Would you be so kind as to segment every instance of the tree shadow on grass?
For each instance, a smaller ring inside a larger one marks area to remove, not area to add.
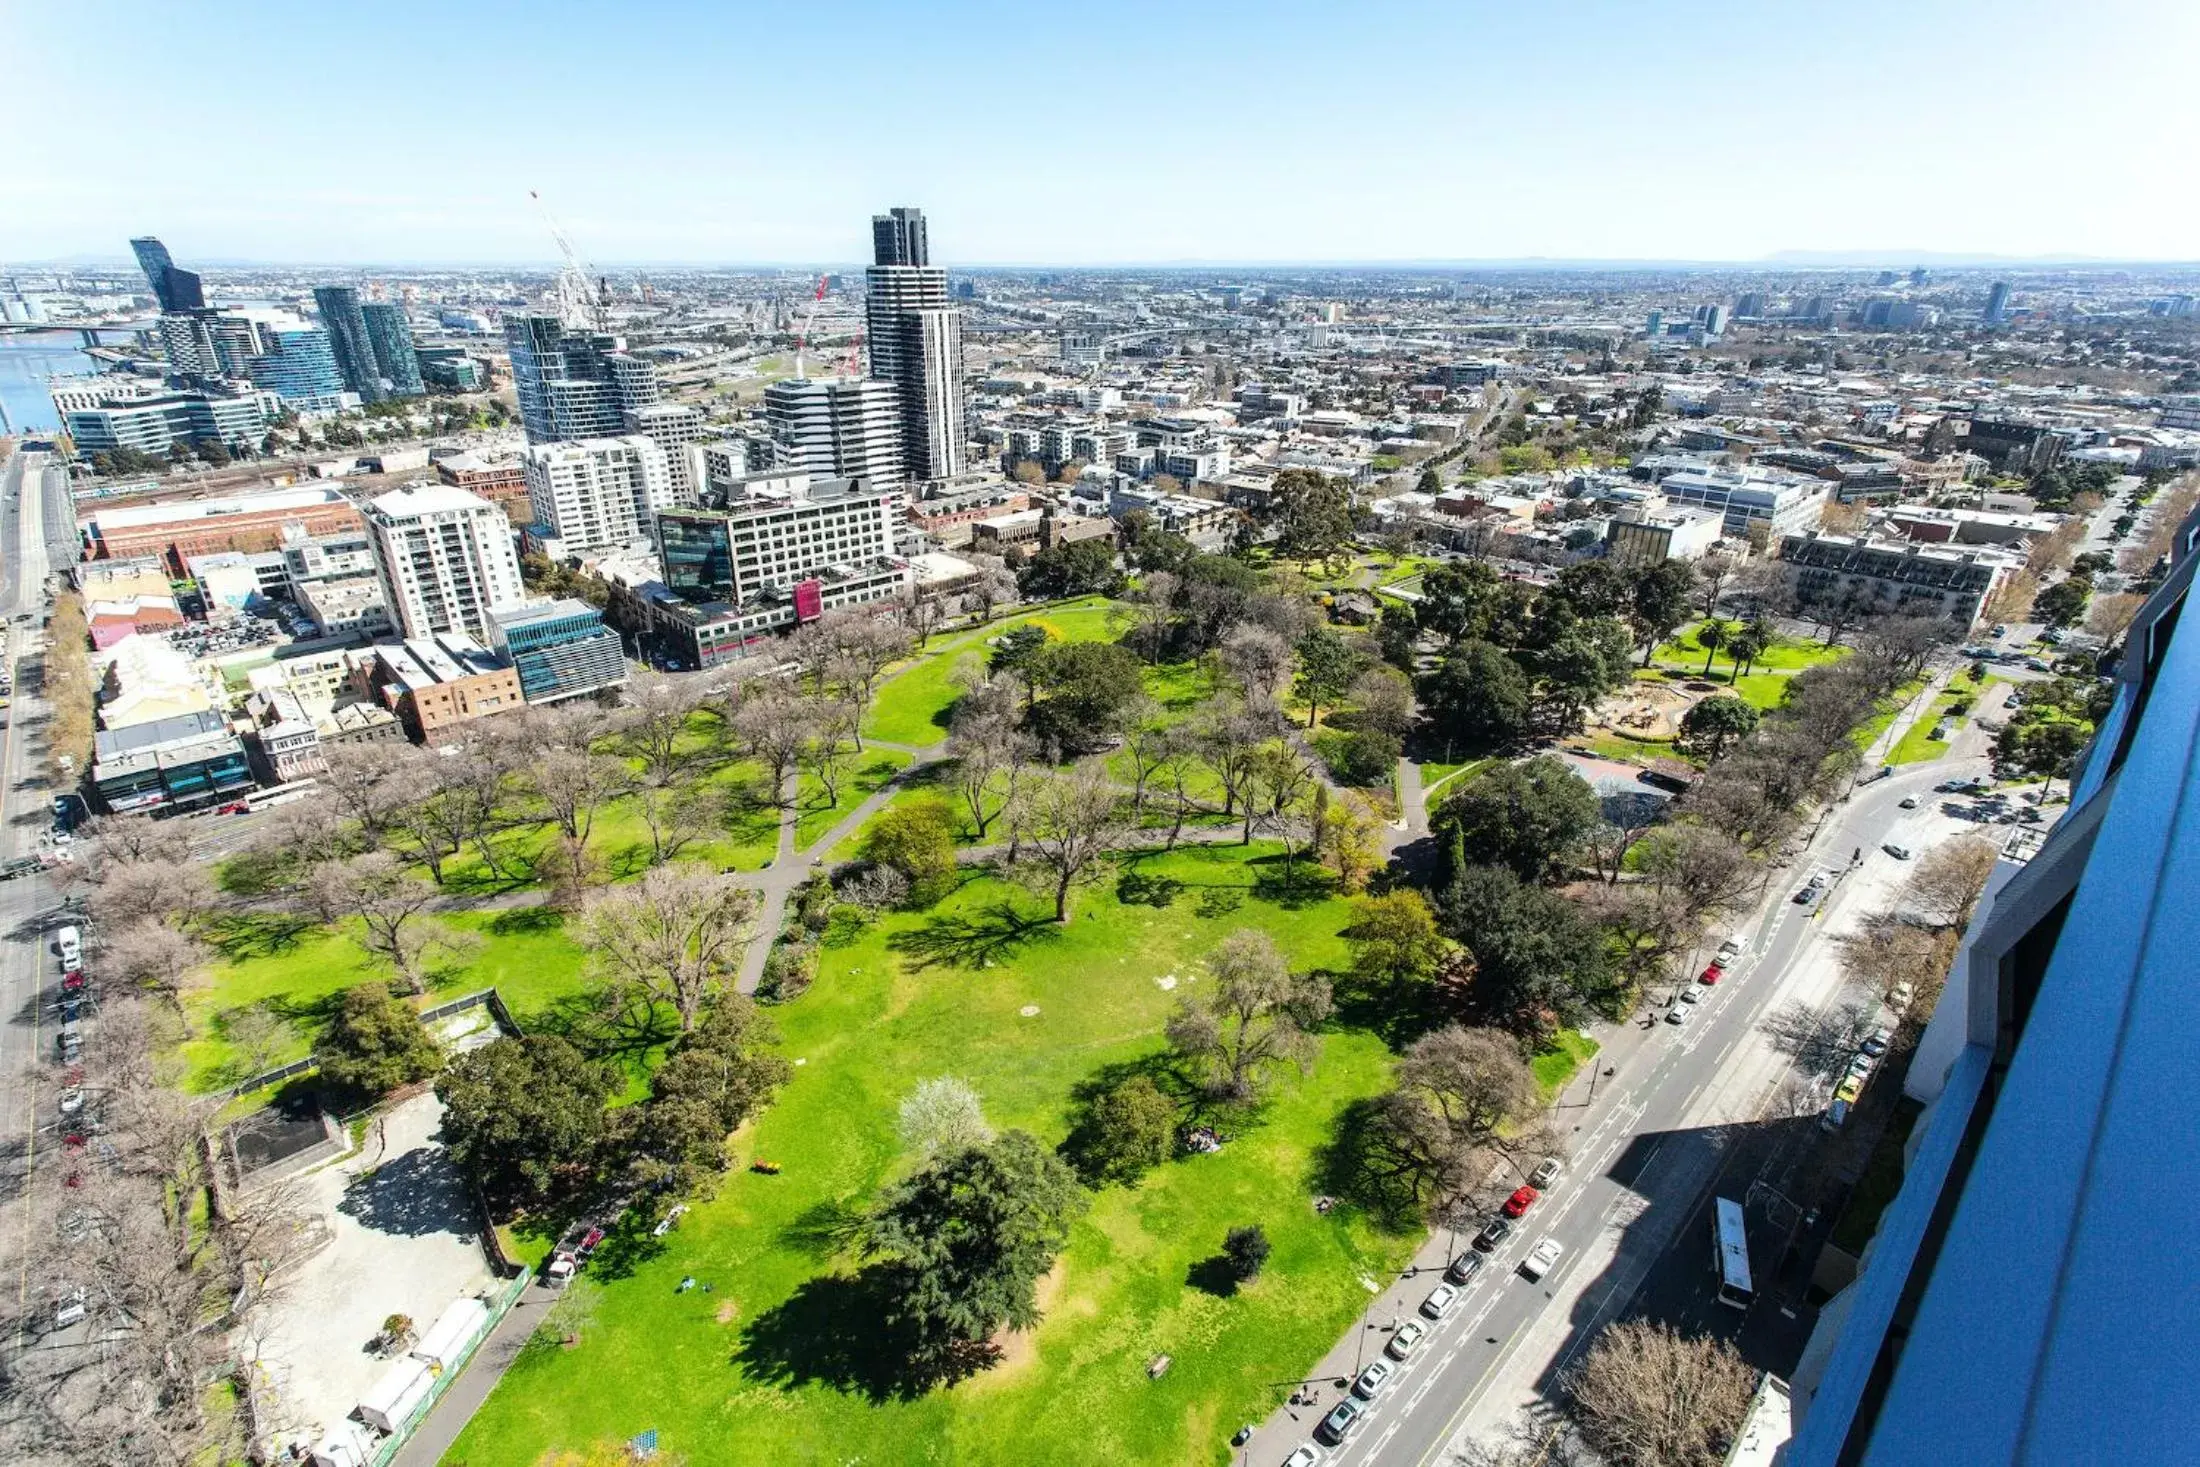
[[[894,1302],[896,1284],[887,1270],[873,1267],[853,1275],[823,1274],[804,1283],[783,1303],[757,1316],[743,1328],[738,1363],[750,1379],[788,1389],[820,1384],[876,1403],[915,1399],[940,1378],[937,1371],[917,1367],[907,1343],[882,1323]]]
[[[1184,882],[1173,877],[1151,875],[1136,869],[1123,871],[1116,884],[1115,894],[1119,903],[1126,906],[1137,905],[1165,908],[1171,905],[1184,889]]]
[[[1303,859],[1295,858],[1287,862],[1280,856],[1262,856],[1250,863],[1255,869],[1252,892],[1256,898],[1288,910],[1297,910],[1326,900],[1333,894],[1335,882],[1327,873],[1307,866]]]
[[[665,1240],[653,1234],[654,1222],[644,1211],[630,1208],[621,1214],[589,1260],[588,1269],[601,1283],[629,1278],[638,1266],[662,1255],[666,1250]]]
[[[1314,1191],[1357,1209],[1386,1232],[1404,1233],[1421,1227],[1424,1209],[1413,1170],[1391,1158],[1379,1139],[1376,1101],[1364,1098],[1350,1103],[1338,1117],[1330,1139],[1315,1150],[1308,1179]]]
[[[1226,1299],[1233,1297],[1238,1291],[1239,1281],[1232,1264],[1226,1256],[1219,1253],[1194,1262],[1187,1270],[1186,1283],[1214,1297]]]
[[[206,939],[229,962],[241,962],[253,958],[274,956],[294,950],[306,934],[320,925],[309,915],[283,912],[225,913],[206,921],[200,930]]]
[[[1028,915],[1018,912],[1012,903],[1000,900],[972,914],[948,914],[931,917],[922,927],[894,933],[888,940],[889,949],[912,957],[918,970],[936,967],[984,968],[1006,959],[1028,942],[1057,938],[1061,929],[1048,914]]]
[[[828,1200],[812,1205],[778,1232],[775,1242],[800,1253],[821,1264],[844,1252],[859,1240],[867,1216],[862,1210],[839,1200]]]
[[[1328,972],[1332,985],[1332,1021],[1340,1027],[1365,1031],[1378,1035],[1394,1050],[1402,1050],[1408,1043],[1456,1016],[1442,1001],[1442,992],[1434,981],[1371,976],[1352,970]]]
[[[554,1034],[566,1040],[591,1060],[621,1062],[657,1051],[672,1043],[678,1033],[677,1017],[661,1005],[627,1004],[610,1009],[598,993],[587,992],[562,995],[527,1016],[526,1024],[530,1033]]]
[[[488,932],[495,936],[529,935],[562,930],[567,916],[564,912],[548,905],[539,904],[531,906],[513,908],[497,913],[485,927]]]

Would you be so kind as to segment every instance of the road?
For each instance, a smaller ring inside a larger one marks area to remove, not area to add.
[[[1539,1409],[1556,1377],[1603,1326],[1621,1315],[1656,1265],[1694,1218],[1737,1137],[1777,1106],[1795,1107],[1791,1048],[1797,1026],[1843,1005],[1847,985],[1828,935],[1883,904],[1912,868],[1880,849],[1891,842],[1920,853],[1951,835],[1976,829],[1942,810],[1931,785],[1981,768],[1978,758],[1949,756],[1864,785],[1831,811],[1736,933],[1747,955],[1674,1026],[1660,1021],[1670,994],[1653,993],[1649,1013],[1609,1035],[1595,1065],[1558,1100],[1559,1123],[1570,1137],[1565,1174],[1474,1278],[1385,1389],[1354,1438],[1325,1463],[1422,1467],[1472,1442],[1495,1439]],[[1400,1279],[1368,1282],[1375,1298],[1368,1312],[1310,1376],[1311,1405],[1282,1408],[1256,1431],[1241,1460],[1251,1464],[1281,1463],[1344,1392],[1338,1384],[1381,1353],[1396,1322],[1411,1318],[1465,1238],[1446,1231],[1430,1239]],[[1529,1249],[1549,1237],[1564,1248],[1556,1267],[1538,1283],[1516,1271]],[[1838,871],[1831,894],[1813,909],[1794,904],[1793,891],[1813,868]]]
[[[0,737],[0,858],[36,853],[51,819],[52,793],[47,785],[36,734],[45,717],[41,688],[42,615],[48,604],[47,580],[53,562],[74,560],[75,531],[65,471],[47,456],[18,451],[0,470],[0,622],[5,620],[14,693]],[[0,884],[0,1259],[13,1255],[13,1291],[20,1303],[29,1285],[25,1261],[30,1210],[23,1182],[51,1123],[40,1068],[52,1028],[46,1006],[58,971],[46,945],[45,920],[56,896],[42,874]]]

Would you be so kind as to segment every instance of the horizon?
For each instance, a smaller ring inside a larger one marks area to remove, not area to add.
[[[2200,251],[2200,200],[2174,187],[2200,108],[2176,63],[2200,45],[2200,13],[2159,0],[2108,0],[2077,15],[2041,0],[1959,0],[1923,11],[1884,0],[1763,11],[1726,0],[1684,0],[1655,14],[1594,0],[1564,26],[1494,4],[1391,0],[1340,25],[1316,6],[1180,11],[1141,0],[1092,15],[1028,14],[973,0],[917,15],[864,0],[831,13],[733,12],[668,0],[622,9],[612,38],[583,6],[488,3],[460,11],[397,0],[368,22],[243,0],[216,32],[190,14],[133,0],[92,44],[50,8],[17,16],[16,115],[32,119],[0,221],[0,259],[27,264],[114,256],[131,234],[158,234],[181,260],[549,268],[556,255],[531,189],[598,266],[767,269],[864,258],[869,215],[904,201],[926,209],[936,262],[952,268],[1307,268],[1599,264],[1781,268],[1784,254],[1874,263],[2186,263]],[[177,126],[174,87],[117,82],[218,74],[242,66],[261,79],[259,125]],[[1195,90],[1150,80],[1171,57],[1199,57]],[[356,105],[306,105],[349,83]]]

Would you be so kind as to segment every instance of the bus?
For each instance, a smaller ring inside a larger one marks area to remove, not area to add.
[[[1753,1300],[1753,1287],[1747,1248],[1743,1208],[1740,1203],[1728,1198],[1714,1198],[1714,1237],[1719,1275],[1718,1298],[1720,1303],[1745,1311]]]

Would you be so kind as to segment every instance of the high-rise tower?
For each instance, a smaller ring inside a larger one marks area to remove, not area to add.
[[[167,248],[157,237],[134,237],[129,243],[163,312],[168,313],[203,308],[205,303],[201,280],[198,274],[175,266]]]
[[[945,270],[929,265],[926,225],[920,209],[897,208],[873,218],[874,264],[866,270],[866,325],[871,377],[894,383],[900,395],[903,458],[910,481],[940,480],[958,474],[965,468],[964,400],[959,310],[950,301]]]
[[[388,395],[383,386],[357,289],[345,286],[316,287],[313,294],[346,388],[358,394],[364,403],[382,402]]]
[[[392,395],[402,397],[423,395],[425,388],[410,325],[403,305],[393,302],[367,302],[361,308],[370,349],[379,376],[388,381]]]

